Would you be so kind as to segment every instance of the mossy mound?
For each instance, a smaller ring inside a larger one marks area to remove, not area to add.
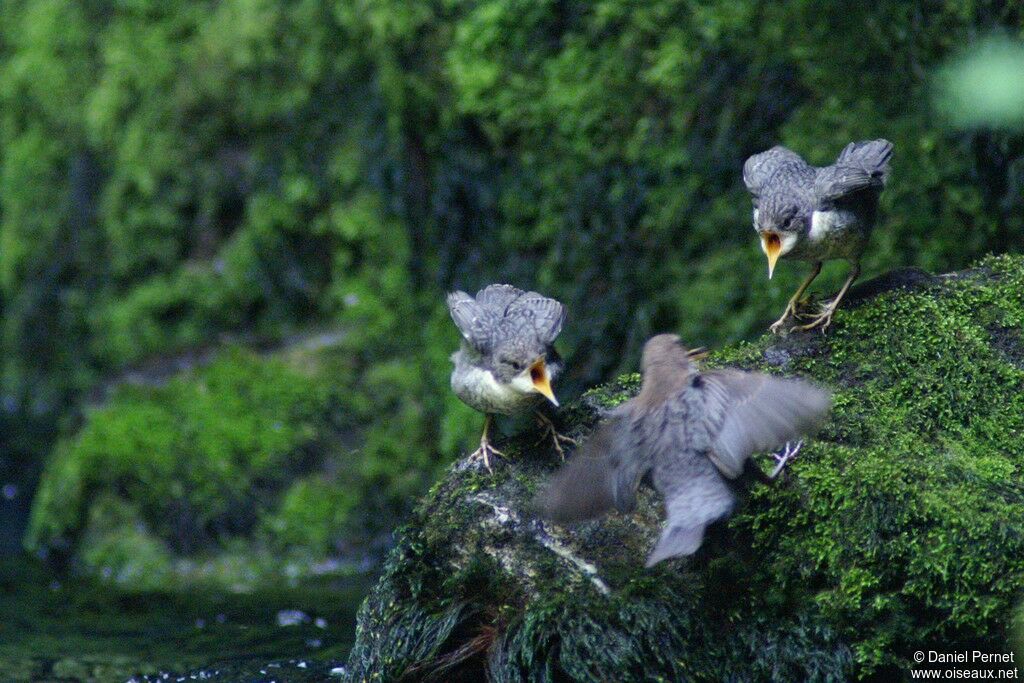
[[[169,587],[182,575],[212,579],[214,583],[250,583],[267,571],[283,570],[293,577],[304,567],[336,554],[344,540],[356,537],[361,523],[354,511],[361,488],[359,453],[347,454],[340,445],[353,438],[351,421],[329,379],[335,371],[330,354],[293,353],[259,354],[234,347],[218,354],[207,365],[150,385],[121,385],[106,403],[87,411],[82,427],[58,445],[44,472],[34,504],[26,543],[31,551],[64,556],[82,568],[139,588]]]
[[[349,668],[355,680],[537,681],[820,680],[906,677],[917,649],[1006,651],[1014,605],[1024,587],[1024,317],[1024,257],[989,257],[968,272],[935,278],[904,275],[861,287],[829,331],[746,343],[714,354],[708,362],[812,378],[835,389],[835,414],[816,439],[807,444],[782,487],[753,486],[734,518],[717,528],[697,556],[643,569],[643,559],[661,524],[660,501],[647,492],[636,513],[564,528],[534,520],[528,502],[556,461],[548,445],[534,446],[526,435],[501,446],[514,455],[489,475],[460,464],[425,497],[387,562],[384,575],[362,608]],[[562,415],[569,432],[584,436],[603,410],[636,392],[639,377],[629,376],[587,394]]]

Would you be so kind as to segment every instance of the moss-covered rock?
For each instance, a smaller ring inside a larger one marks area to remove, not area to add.
[[[643,558],[661,524],[660,501],[648,492],[636,513],[565,528],[535,520],[527,502],[557,462],[546,446],[535,447],[527,435],[504,445],[514,456],[489,475],[460,463],[424,498],[387,563],[384,575],[363,606],[349,668],[355,680],[480,680],[509,681],[844,680],[854,677],[906,677],[914,650],[976,648],[1005,652],[1014,604],[1024,585],[1024,280],[1024,257],[989,257],[968,272],[939,278],[907,273],[862,287],[825,336],[816,333],[764,339],[715,353],[708,362],[812,378],[835,389],[834,416],[793,466],[784,486],[750,488],[746,501],[728,523],[718,526],[697,556],[643,569]],[[637,375],[591,391],[564,413],[566,428],[583,436],[604,410],[637,391]]]
[[[138,588],[167,587],[183,569],[231,584],[264,573],[261,569],[284,569],[282,560],[313,562],[338,553],[341,544],[350,544],[363,523],[354,513],[362,487],[359,452],[346,452],[343,445],[357,433],[331,380],[337,371],[329,353],[279,352],[265,356],[234,347],[213,357],[208,365],[175,375],[167,382],[120,386],[106,403],[89,411],[81,428],[59,444],[44,471],[33,507],[27,543],[30,550],[46,553],[57,550],[84,568]]]

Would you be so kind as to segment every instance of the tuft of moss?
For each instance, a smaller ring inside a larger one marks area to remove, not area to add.
[[[663,518],[656,496],[643,495],[637,512],[563,529],[533,519],[528,504],[539,482],[558,463],[545,445],[534,447],[524,434],[511,441],[521,455],[491,476],[458,466],[424,498],[361,612],[350,667],[354,680],[389,680],[430,674],[445,680],[543,681],[570,680],[847,680],[853,677],[902,678],[914,665],[909,656],[918,648],[1007,650],[1016,601],[1024,587],[1024,371],[1020,330],[1024,320],[1024,257],[992,255],[964,273],[923,280],[915,286],[881,293],[843,308],[828,333],[764,338],[715,352],[707,362],[811,378],[835,390],[833,418],[805,448],[781,487],[751,486],[735,517],[714,529],[698,555],[645,570],[641,561]],[[568,429],[584,433],[605,410],[636,393],[634,374],[589,392],[564,413]],[[565,558],[565,553],[591,567],[591,573]]]

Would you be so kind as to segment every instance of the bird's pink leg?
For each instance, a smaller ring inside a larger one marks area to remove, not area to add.
[[[469,461],[474,461],[482,459],[485,467],[489,473],[494,473],[491,464],[491,455],[500,456],[504,456],[505,454],[491,446],[488,436],[489,428],[493,419],[492,414],[486,414],[482,436],[481,435],[480,447],[469,456]]]
[[[858,277],[860,270],[860,264],[854,264],[848,277],[838,294],[828,304],[823,304],[821,312],[816,316],[814,316],[808,324],[793,327],[791,330],[808,331],[819,327],[823,332],[830,326],[834,313],[853,282]]]
[[[797,456],[803,444],[802,440],[791,446],[788,441],[780,452],[772,453],[776,462],[776,466],[772,473],[767,477],[773,481],[783,470],[791,460]]]

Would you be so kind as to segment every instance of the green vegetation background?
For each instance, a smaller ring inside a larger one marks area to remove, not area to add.
[[[448,357],[458,341],[443,304],[444,291],[506,281],[563,299],[571,314],[560,344],[570,370],[556,390],[562,399],[633,367],[644,338],[671,329],[698,346],[749,338],[776,316],[803,273],[800,265],[784,264],[770,283],[750,227],[750,203],[738,173],[746,156],[779,142],[825,164],[850,140],[886,136],[897,146],[891,182],[865,263],[867,276],[902,264],[949,272],[988,252],[1019,251],[1024,244],[1024,137],[999,131],[951,132],[931,109],[931,73],[979,35],[1023,32],[1020,6],[999,1],[871,2],[812,1],[300,0],[147,1],[7,0],[0,5],[0,456],[4,479],[21,482],[24,502],[46,464],[27,540],[34,549],[66,548],[89,537],[86,565],[128,564],[124,549],[151,546],[154,565],[121,569],[157,577],[165,555],[228,548],[239,539],[281,552],[333,553],[358,536],[388,530],[447,463],[476,438],[481,420],[448,392]],[[131,368],[150,368],[196,350],[213,351],[213,364],[171,380],[99,391]],[[327,330],[334,335],[328,348],[294,347],[293,338]],[[828,292],[846,273],[832,265],[817,288]]]

